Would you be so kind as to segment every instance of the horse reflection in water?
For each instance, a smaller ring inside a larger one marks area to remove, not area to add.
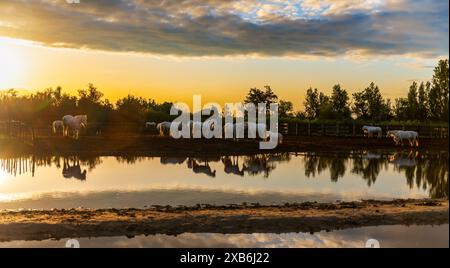
[[[161,157],[160,159],[160,163],[164,165],[178,165],[183,164],[186,160],[187,159],[187,166],[188,168],[193,170],[193,172],[197,174],[201,173],[205,174],[210,177],[215,177],[216,175],[216,171],[211,169],[209,162],[212,161],[216,162],[220,160],[220,158],[196,158],[176,157]]]
[[[226,156],[221,158],[222,162],[224,165],[224,172],[227,174],[232,174],[240,176],[244,176],[244,169],[246,168],[245,164],[242,169],[239,166],[239,157],[237,156]]]
[[[70,159],[65,157],[62,172],[63,177],[67,179],[75,178],[76,179],[81,181],[85,181],[87,172],[88,171],[84,170],[82,171],[78,158],[74,158]],[[71,162],[73,163],[71,165],[70,161]]]
[[[419,156],[418,152],[410,151],[409,153],[405,153],[405,152],[398,153],[398,152],[393,155],[389,157],[389,162],[393,164],[398,169],[415,167],[417,164],[417,160],[416,160]]]
[[[189,158],[187,164],[188,168],[193,170],[194,173],[199,174],[204,174],[210,177],[215,177],[216,175],[216,170],[212,170],[212,169],[209,164],[209,162],[218,162],[220,161],[220,157],[203,157],[201,158]]]

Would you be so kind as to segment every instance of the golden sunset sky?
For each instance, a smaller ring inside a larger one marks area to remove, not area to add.
[[[92,82],[113,102],[129,93],[162,101],[183,101],[191,104],[193,94],[201,94],[204,102],[235,102],[243,99],[249,88],[271,85],[280,98],[292,101],[297,109],[301,109],[305,92],[310,86],[329,93],[333,85],[339,83],[350,92],[363,89],[372,81],[379,85],[385,97],[394,98],[405,95],[412,81],[425,81],[431,79],[433,67],[440,58],[448,58],[448,2],[439,0],[420,0],[416,1],[398,0],[296,0],[292,1],[214,0],[177,1],[173,0],[144,1],[140,0],[81,0],[81,4],[69,4],[62,0],[1,0],[0,5],[0,89],[16,88],[25,93],[50,87],[61,86],[65,92],[74,93]]]

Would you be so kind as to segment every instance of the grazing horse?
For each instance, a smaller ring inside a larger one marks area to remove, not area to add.
[[[373,137],[374,137],[374,134],[377,134],[377,137],[380,138],[382,137],[382,131],[381,127],[369,126],[363,126],[362,129],[365,135],[366,133],[368,138]]]
[[[393,130],[395,131],[388,131],[387,133],[387,137],[389,138],[393,138],[394,141],[396,145],[399,145],[404,146],[404,140],[408,140],[410,146],[414,147],[414,146],[418,147],[419,145],[419,136],[418,132],[414,131],[413,131]]]
[[[63,129],[63,136],[69,136],[69,131],[72,131],[72,134],[74,139],[78,139],[81,128],[86,128],[87,126],[87,115],[79,115],[75,116],[69,115],[65,115],[62,119],[64,128]]]
[[[63,132],[64,130],[64,124],[62,120],[55,120],[54,122],[53,120],[52,127],[53,133],[56,134],[60,131],[64,134]]]

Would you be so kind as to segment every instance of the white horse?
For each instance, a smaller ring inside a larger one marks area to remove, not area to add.
[[[69,131],[72,131],[72,134],[74,139],[78,139],[81,128],[86,128],[87,126],[87,115],[80,115],[74,116],[70,115],[66,115],[62,118],[63,124],[63,136],[69,136]]]
[[[60,131],[64,134],[63,132],[64,130],[64,124],[62,120],[55,120],[54,122],[53,120],[52,127],[53,133],[56,134]]]
[[[404,146],[404,140],[408,140],[410,146],[414,146],[418,147],[419,145],[419,136],[418,132],[414,131],[392,130],[394,131],[388,131],[387,133],[387,137],[393,138],[394,141],[396,145],[400,145]]]
[[[367,136],[370,137],[374,137],[374,134],[377,134],[377,137],[380,138],[382,137],[382,131],[381,127],[369,126],[363,126],[363,128],[362,129],[365,134],[367,133]]]

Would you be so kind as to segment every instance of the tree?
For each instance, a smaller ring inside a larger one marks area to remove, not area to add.
[[[136,122],[142,124],[145,119],[144,117],[146,112],[148,108],[148,102],[141,97],[136,97],[132,95],[128,95],[127,97],[120,99],[116,102],[117,112],[128,121]]]
[[[410,119],[413,120],[418,119],[419,115],[418,114],[418,109],[419,105],[418,100],[418,86],[417,82],[414,81],[412,85],[410,86],[409,91],[407,97],[407,115],[406,119]]]
[[[245,100],[244,101],[245,104],[251,103],[255,105],[257,108],[259,103],[266,103],[266,106],[267,112],[270,108],[270,104],[272,103],[276,103],[278,102],[278,98],[276,94],[273,91],[270,86],[264,86],[265,90],[263,90],[256,88],[251,88],[248,93]]]
[[[309,88],[306,93],[305,102],[304,100],[305,111],[306,117],[309,119],[314,119],[318,117],[319,115],[320,103],[319,98],[319,94],[317,88],[313,90],[312,88]]]
[[[78,109],[78,113],[87,114],[90,122],[98,123],[99,122],[104,122],[109,112],[114,107],[110,104],[108,100],[102,100],[104,94],[99,90],[92,84],[90,82],[87,89],[83,89],[78,91],[79,98],[77,104]]]
[[[410,118],[409,109],[409,102],[407,98],[397,98],[396,100],[395,98],[395,103],[393,108],[393,112],[396,119],[401,121],[402,120],[407,120]]]
[[[293,115],[293,103],[289,101],[280,100],[278,104],[279,105],[278,110],[279,108],[279,117],[284,118],[288,117],[292,117]]]
[[[429,111],[428,102],[427,98],[431,83],[427,82],[426,85],[422,82],[419,87],[418,92],[418,94],[417,119],[421,121],[427,120],[429,116]]]
[[[353,113],[360,119],[366,120],[379,121],[390,120],[390,100],[384,100],[382,96],[378,87],[372,82],[369,86],[362,91],[353,94],[354,99],[354,103],[352,109]]]
[[[99,104],[104,95],[104,94],[97,89],[92,83],[89,83],[87,89],[83,89],[78,91],[79,99],[80,102],[87,102],[95,104]]]
[[[431,88],[428,97],[430,111],[430,115],[434,120],[448,121],[449,117],[449,109],[448,105],[449,99],[449,64],[448,59],[444,60],[440,60],[438,64],[435,68],[431,84]]]
[[[339,84],[338,84],[333,87],[333,89],[330,101],[332,109],[332,110],[336,115],[337,119],[345,119],[350,118],[351,114],[351,112],[348,104],[349,100],[348,94],[344,88],[343,90]]]

